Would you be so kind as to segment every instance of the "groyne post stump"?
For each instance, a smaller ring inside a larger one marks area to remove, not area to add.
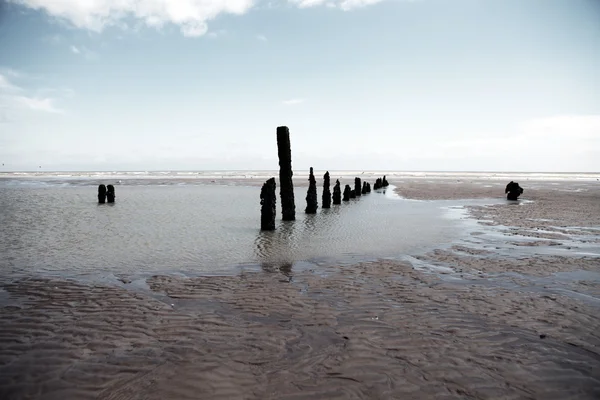
[[[518,198],[524,191],[517,182],[512,181],[506,186],[505,190],[505,194],[507,194],[507,199],[510,200],[518,200]]]
[[[333,190],[333,203],[334,205],[338,205],[341,204],[341,198],[342,200],[341,193],[341,189],[339,180],[336,180],[336,183]]]
[[[104,204],[106,200],[106,194],[107,190],[105,185],[104,184],[100,184],[98,187],[98,201],[100,204]]]
[[[115,201],[115,190],[113,185],[107,185],[107,191],[106,193],[107,203],[114,203]]]
[[[330,181],[330,176],[328,171],[324,174],[322,201],[322,207],[325,208],[330,208],[331,206],[331,202]]]
[[[293,185],[292,178],[293,174],[291,160],[291,149],[289,129],[285,126],[277,127],[277,140],[279,164],[280,168],[279,172],[280,186],[280,192],[282,211],[282,220],[289,221],[295,220],[295,206]]]
[[[351,185],[345,185],[345,188],[343,194],[343,201],[349,201],[351,196],[351,192],[353,192],[350,186]]]
[[[314,168],[310,167],[309,180],[309,186],[306,198],[307,206],[305,210],[306,214],[316,214],[318,206],[317,194],[316,181],[313,173],[313,169]]]
[[[260,197],[261,211],[261,230],[275,230],[276,204],[276,183],[275,178],[269,178],[263,185],[261,189]]]

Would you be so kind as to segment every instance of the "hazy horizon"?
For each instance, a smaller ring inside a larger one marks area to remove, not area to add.
[[[0,157],[1,171],[85,171],[126,171],[277,170],[276,127],[284,124],[290,128],[294,169],[485,172],[600,172],[600,2],[592,0],[238,0],[96,0],[84,3],[78,0],[9,0],[0,3]]]

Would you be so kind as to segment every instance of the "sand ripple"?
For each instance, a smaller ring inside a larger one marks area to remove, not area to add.
[[[13,301],[0,312],[0,399],[199,399],[387,399],[392,398],[571,399],[591,399],[600,397],[600,346],[598,310],[561,295],[550,299],[539,294],[444,283],[432,276],[420,273],[403,263],[383,261],[346,268],[328,268],[317,273],[283,271],[243,274],[238,276],[190,278],[155,276],[148,279],[149,291],[139,293],[118,287],[90,286],[68,281],[30,279],[3,285]]]

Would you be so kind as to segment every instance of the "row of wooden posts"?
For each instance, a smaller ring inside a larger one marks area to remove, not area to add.
[[[295,203],[292,176],[290,132],[286,126],[277,127],[277,138],[279,165],[280,192],[282,211],[282,221],[295,221]],[[323,178],[322,208],[331,208],[332,199],[334,205],[339,205],[342,201],[346,201],[371,192],[371,185],[367,182],[361,182],[361,178],[356,177],[353,190],[349,184],[344,186],[343,199],[339,180],[336,180],[332,195],[330,191],[330,176],[327,170]],[[275,230],[276,204],[276,182],[274,177],[267,180],[262,186],[260,195],[261,203],[261,230]],[[318,202],[316,180],[311,166],[309,176],[309,186],[306,198],[307,205],[305,210],[306,214],[316,214],[318,206]],[[383,178],[378,178],[374,185],[374,190],[389,186],[384,174]]]

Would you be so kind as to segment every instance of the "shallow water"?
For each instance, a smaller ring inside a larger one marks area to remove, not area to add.
[[[143,275],[158,272],[179,272],[189,274],[221,273],[242,266],[271,265],[291,265],[300,261],[315,263],[353,263],[363,260],[420,253],[452,241],[463,234],[461,219],[450,216],[447,211],[448,202],[425,202],[397,200],[390,187],[385,194],[374,192],[330,209],[320,209],[316,215],[303,214],[305,188],[296,188],[296,222],[282,222],[278,214],[277,231],[260,232],[259,187],[200,184],[188,185],[162,185],[125,184],[116,186],[116,204],[97,204],[95,183],[45,182],[26,181],[26,187],[11,180],[0,185],[0,252],[3,256],[0,267],[4,274],[33,273],[59,274],[64,276],[111,275]]]

